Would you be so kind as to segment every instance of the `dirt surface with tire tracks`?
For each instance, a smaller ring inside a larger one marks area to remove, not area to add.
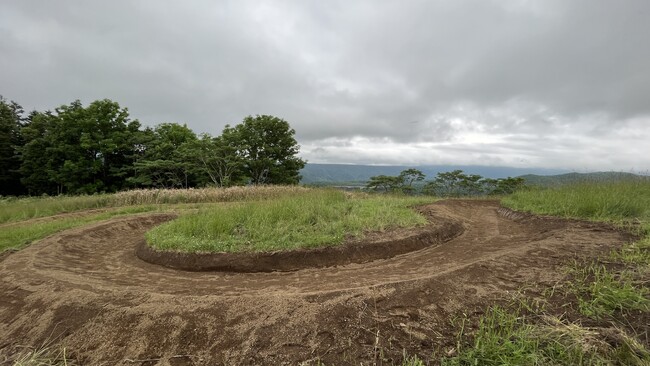
[[[463,232],[449,241],[412,252],[370,262],[284,272],[258,273],[190,272],[171,269],[144,262],[134,254],[146,230],[173,217],[165,214],[148,214],[115,219],[54,235],[1,259],[0,269],[0,363],[24,346],[37,346],[47,342],[66,349],[83,365],[152,365],[297,364],[304,361],[317,360],[333,365],[401,362],[403,351],[425,357],[436,351],[449,351],[455,342],[451,318],[479,313],[494,301],[508,297],[523,286],[534,284],[551,285],[562,277],[561,266],[573,258],[599,255],[628,241],[632,237],[603,225],[518,214],[501,209],[495,201],[448,200],[425,207],[433,225],[453,222],[462,224]]]

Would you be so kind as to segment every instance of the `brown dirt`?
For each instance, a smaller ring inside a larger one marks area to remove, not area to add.
[[[601,254],[629,240],[630,236],[603,225],[515,214],[500,209],[496,201],[441,201],[428,207],[439,222],[461,222],[465,229],[461,235],[443,244],[376,261],[286,272],[257,273],[185,272],[147,263],[135,257],[135,249],[147,230],[171,217],[162,213],[115,219],[60,233],[5,257],[0,265],[0,363],[23,346],[37,346],[48,341],[57,346],[66,347],[81,363],[91,365],[158,365],[291,364],[318,359],[328,365],[400,363],[403,350],[426,358],[436,351],[448,352],[455,342],[451,319],[461,314],[478,314],[489,304],[529,284],[552,284],[562,278],[561,267],[568,259]]]
[[[92,214],[98,214],[107,212],[111,211],[115,211],[123,207],[114,207],[112,208],[107,208],[87,209],[70,212],[65,212],[47,216],[31,218],[25,220],[5,222],[0,224],[0,229],[7,227],[20,226],[25,226],[27,225],[53,221],[63,219],[82,217],[88,216]]]

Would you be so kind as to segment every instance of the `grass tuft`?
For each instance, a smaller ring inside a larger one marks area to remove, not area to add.
[[[628,272],[624,271],[617,273],[609,270],[603,265],[593,263],[582,265],[576,263],[570,272],[573,278],[571,285],[578,298],[579,311],[584,315],[591,318],[599,319],[605,316],[611,317],[617,312],[626,312],[638,310],[643,311],[650,311],[650,300],[648,296],[650,292],[647,287],[635,286],[633,276]]]
[[[76,362],[68,357],[66,348],[56,349],[45,346],[37,349],[29,349],[17,355],[14,360],[12,366],[73,366],[78,364]]]
[[[459,334],[458,352],[455,356],[441,359],[441,364],[448,366],[483,365],[488,366],[495,365],[606,365],[617,364],[624,360],[626,365],[642,365],[648,361],[648,349],[619,329],[608,329],[609,332],[615,334],[616,341],[606,342],[609,337],[601,333],[601,330],[586,328],[577,324],[566,322],[559,318],[547,315],[540,316],[535,319],[529,319],[518,311],[510,311],[498,306],[490,308],[480,319],[478,329],[474,335]],[[467,337],[473,341],[467,342]]]

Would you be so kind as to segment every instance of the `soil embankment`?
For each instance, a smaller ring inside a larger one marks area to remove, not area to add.
[[[447,217],[437,217],[430,207],[420,207],[421,213],[428,218],[429,224],[422,228],[396,230],[380,233],[369,233],[364,240],[351,240],[341,245],[317,248],[270,252],[210,253],[190,253],[171,251],[159,251],[148,245],[144,239],[136,245],[136,256],[147,262],[181,270],[192,271],[260,272],[291,271],[345,265],[353,263],[364,263],[387,258],[433,246],[441,245],[464,232],[463,222]]]

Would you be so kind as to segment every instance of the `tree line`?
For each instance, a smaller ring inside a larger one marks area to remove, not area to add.
[[[399,192],[410,194],[419,192],[432,195],[444,197],[476,196],[509,194],[524,186],[525,180],[519,177],[515,178],[511,177],[495,179],[487,178],[474,174],[466,174],[461,170],[456,170],[449,172],[440,172],[433,180],[425,182],[426,175],[421,171],[415,168],[411,168],[402,171],[398,176],[394,176],[380,175],[371,177],[366,186],[367,189],[382,192]]]
[[[226,186],[246,184],[297,184],[300,180],[299,172],[306,163],[298,157],[299,147],[294,137],[295,132],[285,120],[269,115],[248,116],[235,126],[226,125],[221,135],[197,134],[184,124],[174,123],[163,123],[153,127],[143,127],[137,119],[131,119],[127,109],[108,99],[94,101],[86,107],[78,100],[46,112],[34,111],[26,113],[21,106],[0,96],[0,195],[85,194],[117,191],[134,188],[185,188],[207,186]]]

